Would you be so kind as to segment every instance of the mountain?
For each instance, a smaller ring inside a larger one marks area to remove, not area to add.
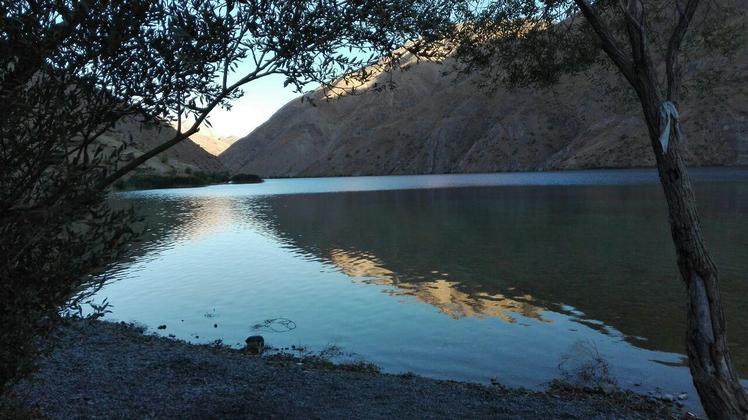
[[[454,76],[442,76],[454,63],[419,62],[411,57],[400,71],[389,74],[380,73],[375,80],[362,88],[363,94],[347,96],[328,101],[320,90],[312,94],[316,107],[297,98],[284,106],[266,122],[223,152],[219,158],[232,173],[253,173],[266,177],[456,173],[654,166],[654,158],[637,103],[633,98],[607,93],[598,80],[611,80],[614,76],[610,70],[600,70],[595,78],[585,74],[570,75],[550,89],[497,89],[490,94],[478,86],[478,76],[468,76],[455,80]],[[748,49],[745,44],[732,62],[718,57],[704,57],[693,59],[689,66],[706,79],[716,70],[730,76],[706,93],[692,92],[681,101],[681,117],[687,139],[685,146],[687,160],[690,165],[748,165]],[[377,92],[372,89],[373,83],[384,83],[390,77],[396,85],[395,89]]]
[[[236,136],[221,136],[209,127],[201,127],[199,132],[191,136],[190,139],[210,154],[214,156],[218,156],[240,138]]]
[[[132,174],[181,175],[197,171],[206,172],[221,172],[226,170],[223,164],[214,156],[207,152],[190,139],[186,139],[173,147],[149,160],[135,170]],[[175,129],[169,126],[144,125],[132,119],[125,119],[116,125],[114,129],[100,137],[99,141],[108,148],[115,148],[123,143],[127,145],[121,156],[125,160],[129,160],[141,155],[147,151],[168,140],[176,133]]]

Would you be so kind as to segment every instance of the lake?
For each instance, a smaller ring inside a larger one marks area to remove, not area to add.
[[[239,347],[249,335],[261,334],[272,347],[306,346],[316,351],[334,345],[382,367],[385,372],[411,372],[432,377],[542,389],[552,380],[600,355],[620,386],[640,392],[689,393],[688,406],[699,408],[684,357],[685,291],[678,274],[662,193],[653,169],[529,173],[287,179],[267,180],[264,184],[211,186],[203,188],[138,191],[115,194],[117,203],[134,206],[149,228],[127,258],[106,273],[108,282],[95,299],[108,298],[113,307],[107,319],[141,322],[157,333],[200,343],[219,340]],[[748,376],[748,327],[744,321],[748,300],[748,168],[704,168],[692,170],[706,239],[720,270],[733,360],[744,377]]]

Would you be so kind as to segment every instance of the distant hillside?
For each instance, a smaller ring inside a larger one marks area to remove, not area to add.
[[[236,136],[221,136],[219,135],[209,127],[201,127],[200,131],[190,137],[191,140],[213,156],[218,156],[240,138]]]
[[[159,155],[150,159],[135,170],[133,174],[180,175],[197,171],[206,172],[219,172],[227,170],[215,156],[210,154],[191,140],[186,139]],[[176,131],[172,128],[167,126],[158,127],[153,125],[143,125],[138,122],[128,119],[118,124],[114,130],[102,136],[99,141],[110,147],[120,146],[124,142],[127,146],[122,155],[123,160],[129,160],[141,155],[146,151],[170,139]]]
[[[314,93],[316,108],[297,99],[287,104],[265,123],[227,149],[219,158],[231,172],[255,173],[264,176],[321,176],[480,172],[653,166],[653,156],[638,106],[620,97],[603,93],[599,84],[583,74],[568,77],[550,90],[519,89],[510,91],[501,88],[489,95],[477,87],[475,76],[457,81],[441,75],[448,65],[411,60],[404,71],[391,75],[398,88],[384,92],[345,97],[325,103],[320,92]],[[730,78],[704,96],[693,92],[681,102],[681,119],[685,125],[687,160],[691,165],[748,165],[748,48],[743,48],[733,63],[720,58],[697,58],[689,65],[705,76],[715,70],[724,71]]]

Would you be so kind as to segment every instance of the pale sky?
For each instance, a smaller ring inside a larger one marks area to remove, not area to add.
[[[280,75],[271,75],[246,84],[244,88],[245,96],[234,102],[231,110],[215,109],[209,116],[213,131],[221,136],[235,135],[241,138],[247,135],[255,128],[267,120],[281,107],[293,99],[300,96],[290,86],[283,88],[285,77]]]
[[[242,88],[245,93],[243,97],[233,103],[232,111],[227,111],[223,109],[214,109],[208,118],[212,126],[211,130],[219,136],[237,136],[241,138],[247,135],[258,126],[265,122],[278,110],[293,99],[300,97],[301,93],[295,92],[292,84],[286,87],[282,86],[287,78],[283,75],[273,74],[248,83]],[[255,69],[251,60],[248,58],[238,64],[238,68],[229,75],[229,84]],[[368,57],[371,52],[358,50],[348,51],[342,47],[339,52],[344,55],[364,59]],[[309,84],[303,87],[306,93],[320,86],[317,84]]]

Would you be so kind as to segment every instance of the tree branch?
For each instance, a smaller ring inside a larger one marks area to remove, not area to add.
[[[667,49],[666,56],[667,94],[668,100],[673,101],[677,100],[679,85],[680,85],[681,67],[678,60],[678,56],[682,42],[687,32],[689,26],[694,16],[699,4],[699,0],[688,0],[684,9],[679,8],[679,12],[680,18],[670,38]]]
[[[599,16],[592,7],[586,0],[574,0],[577,5],[581,10],[585,18],[590,24],[602,43],[602,48],[622,73],[627,80],[633,85],[635,85],[636,79],[632,63],[628,60],[620,47],[610,32],[605,28],[603,23]]]
[[[644,13],[643,6],[639,0],[628,0],[628,5],[625,7],[622,6],[622,11],[625,17],[627,33],[629,37],[635,68],[638,67],[642,70],[648,67],[649,62],[648,55],[646,51],[646,38],[644,24]]]
[[[267,69],[271,63],[266,63],[265,65],[257,68],[251,73],[245,76],[227,88],[222,90],[202,111],[197,119],[186,132],[178,131],[171,139],[148,151],[142,155],[134,159],[105,179],[96,188],[102,191],[122,177],[151,158],[172,147],[192,135],[198,132],[200,126],[207,117],[209,113],[234,91],[243,85],[250,82],[274,73],[276,68]]]

